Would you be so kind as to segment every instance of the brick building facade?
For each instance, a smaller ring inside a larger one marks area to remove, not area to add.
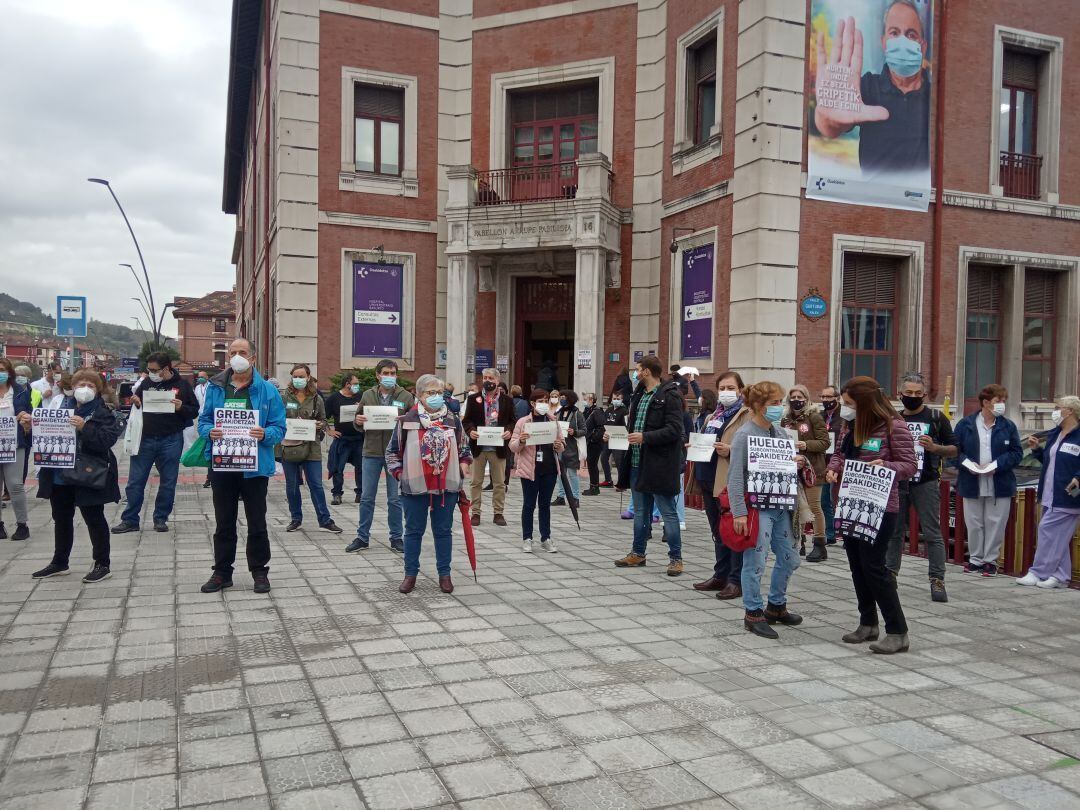
[[[371,365],[387,350],[411,373],[440,368],[458,386],[471,378],[476,363],[504,365],[512,381],[530,386],[542,371],[581,391],[604,391],[638,353],[656,352],[666,363],[684,361],[708,374],[732,366],[749,378],[818,384],[869,369],[891,390],[907,368],[928,373],[934,399],[969,400],[980,385],[997,380],[1011,388],[1011,413],[1029,427],[1042,424],[1053,396],[1076,391],[1080,329],[1080,149],[1069,148],[1080,112],[1060,102],[1080,92],[1075,63],[1080,24],[1071,0],[964,3],[935,0],[931,151],[935,196],[925,213],[807,198],[807,96],[812,92],[811,4],[806,0],[294,0],[288,4],[234,0],[223,208],[236,216],[237,316],[272,374],[303,360],[325,378],[339,367]],[[1036,122],[1020,135],[1006,111],[1022,105]],[[800,304],[810,294],[824,298],[823,317],[804,316]],[[703,297],[687,295],[703,276],[710,281]]]
[[[177,335],[178,350],[181,356],[180,367],[185,370],[225,368],[228,344],[236,334],[236,296],[234,291],[217,291],[201,297],[178,297],[174,298],[173,316],[177,321]]]

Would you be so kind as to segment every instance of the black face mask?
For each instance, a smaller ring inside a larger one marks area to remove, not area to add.
[[[493,382],[484,382],[483,385],[484,390],[489,393],[494,391],[498,385]]]
[[[822,408],[827,411],[830,411],[836,408],[837,403],[834,399],[833,401],[822,401]]]
[[[924,397],[902,396],[901,400],[906,410],[914,412],[921,408],[924,402]]]
[[[805,406],[807,402],[800,400],[790,400],[789,403],[792,410],[796,412],[801,411]]]

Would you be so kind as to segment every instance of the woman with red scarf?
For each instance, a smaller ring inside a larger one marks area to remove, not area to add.
[[[405,523],[404,544],[404,578],[399,588],[400,593],[409,593],[414,589],[419,571],[420,548],[430,515],[440,589],[445,593],[453,593],[451,577],[452,527],[458,498],[471,467],[472,455],[467,435],[459,418],[447,409],[444,398],[445,382],[434,375],[421,375],[416,384],[416,404],[398,420],[385,454],[388,472],[399,481]]]

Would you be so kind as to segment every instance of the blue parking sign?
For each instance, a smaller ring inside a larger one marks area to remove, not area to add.
[[[66,337],[86,337],[87,331],[87,323],[86,298],[73,296],[57,296],[56,335]]]

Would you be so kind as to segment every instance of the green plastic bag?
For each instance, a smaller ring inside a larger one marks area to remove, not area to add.
[[[209,461],[205,456],[205,451],[206,441],[203,437],[199,436],[181,458],[181,464],[186,467],[209,467]]]

